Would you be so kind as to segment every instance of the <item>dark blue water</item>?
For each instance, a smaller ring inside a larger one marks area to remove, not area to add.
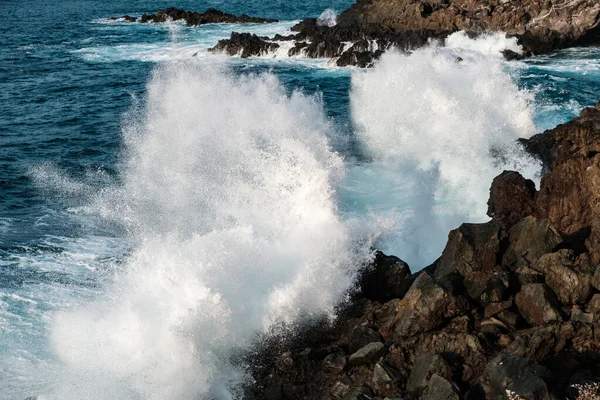
[[[130,248],[121,225],[95,218],[82,218],[83,209],[97,193],[122,181],[121,166],[124,160],[122,130],[126,112],[134,105],[145,101],[148,79],[159,63],[172,59],[187,60],[196,52],[208,48],[235,29],[264,33],[285,32],[296,20],[319,15],[325,8],[346,9],[352,1],[334,0],[327,3],[313,1],[178,1],[170,3],[155,1],[26,1],[5,0],[0,3],[0,177],[0,360],[0,398],[21,398],[42,393],[49,382],[28,375],[28,368],[58,370],[52,360],[56,357],[46,337],[53,310],[76,306],[81,299],[92,298],[103,290],[99,277],[118,270]],[[600,49],[591,48],[568,50],[505,66],[520,89],[531,92],[533,116],[538,131],[550,128],[577,115],[583,107],[595,104],[600,98]],[[337,136],[332,138],[332,145],[351,165],[360,165],[366,158],[354,134],[349,95],[352,76],[363,72],[329,67],[323,60],[237,60],[226,61],[234,74],[271,73],[278,77],[289,94],[296,90],[318,96]],[[139,16],[168,6],[200,11],[211,6],[235,14],[246,14],[280,19],[283,23],[272,26],[210,26],[191,28],[180,25],[161,26],[106,22],[105,18],[127,14]],[[355,200],[339,205],[343,210],[355,204]]]

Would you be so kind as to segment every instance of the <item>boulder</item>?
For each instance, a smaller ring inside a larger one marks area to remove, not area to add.
[[[562,241],[561,235],[551,224],[549,220],[545,219],[538,219],[532,216],[528,216],[512,227],[509,232],[509,245],[503,257],[503,265],[507,266],[513,271],[523,265],[528,266],[538,258],[545,254],[553,251]]]
[[[327,370],[334,373],[338,373],[344,370],[346,366],[347,362],[345,355],[341,354],[332,353],[325,358],[323,362],[323,367]]]
[[[434,374],[440,377],[448,379],[452,379],[452,371],[448,365],[440,355],[425,353],[416,357],[413,368],[405,388],[410,392],[417,395],[423,392],[428,387],[430,380]]]
[[[507,393],[512,393],[515,398],[534,400],[551,400],[547,385],[547,381],[552,380],[552,375],[548,369],[536,364],[532,364],[525,358],[501,354],[490,361],[486,369],[490,379],[490,386],[491,392],[487,398],[497,400],[504,400]]]
[[[386,354],[387,350],[384,344],[380,342],[373,342],[363,347],[352,354],[349,358],[349,365],[354,366],[368,364],[375,362],[379,359]]]
[[[576,258],[572,250],[564,249],[557,252],[544,255],[532,263],[531,268],[544,274],[546,283],[554,292],[562,304],[570,305],[583,303],[590,297],[592,289],[591,284],[593,269],[587,258],[583,254],[582,257]]]
[[[423,394],[423,399],[432,400],[460,400],[459,394],[454,386],[446,379],[442,377],[437,374],[433,374],[430,379],[426,388]]]
[[[444,279],[454,274],[464,277],[473,272],[480,271],[492,271],[496,265],[496,261],[500,243],[498,235],[500,226],[495,221],[482,224],[463,224],[457,229],[451,231],[448,237],[448,241],[440,259],[436,262],[434,272],[434,278],[439,281]]]
[[[377,252],[373,264],[363,272],[360,282],[361,291],[363,296],[369,299],[381,302],[385,302],[395,298],[402,298],[406,293],[414,281],[409,266],[403,261],[397,257],[393,256],[388,256],[381,252]]]
[[[488,201],[488,209],[487,214],[505,230],[507,231],[518,222],[525,217],[533,214],[534,210],[536,190],[534,182],[525,178],[517,172],[513,171],[505,171],[493,180],[490,190],[490,197]]]
[[[351,354],[357,351],[361,348],[371,343],[376,342],[382,342],[382,338],[380,334],[372,329],[366,326],[359,325],[352,330],[350,337],[349,346],[349,350]]]
[[[446,320],[461,314],[467,310],[467,302],[463,299],[455,296],[439,285],[426,273],[422,273],[415,281],[407,293],[402,300],[394,304],[396,307],[391,322],[391,335],[397,337],[406,338],[438,327]]]
[[[515,303],[520,313],[529,324],[533,326],[543,325],[552,322],[556,322],[562,320],[555,296],[548,288],[545,284],[534,284],[524,285],[515,297]]]

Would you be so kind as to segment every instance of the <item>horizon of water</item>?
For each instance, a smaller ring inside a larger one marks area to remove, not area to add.
[[[387,53],[374,69],[336,68],[327,60],[288,58],[282,52],[249,60],[209,54],[205,51],[234,30],[266,35],[287,32],[297,19],[321,15],[325,9],[344,10],[350,3],[177,2],[176,6],[197,11],[212,6],[232,13],[274,17],[282,21],[272,25],[216,24],[193,28],[178,23],[144,25],[107,21],[107,17],[140,14],[166,7],[160,3],[34,2],[45,18],[31,18],[31,9],[16,1],[3,2],[0,7],[8,17],[0,27],[0,80],[3,84],[0,122],[0,399],[23,399],[34,395],[44,399],[237,398],[241,384],[248,381],[245,365],[232,364],[231,357],[252,346],[254,338],[318,316],[335,317],[335,306],[345,300],[357,270],[369,260],[371,245],[407,260],[414,272],[439,257],[449,231],[463,222],[484,222],[490,179],[507,167],[539,180],[539,164],[514,146],[516,138],[527,137],[566,121],[596,102],[600,92],[599,48],[572,49],[509,64],[500,57],[499,49],[517,47],[500,33],[473,40],[460,32],[449,38],[446,48],[433,45],[410,54]],[[333,12],[323,13],[332,24]]]

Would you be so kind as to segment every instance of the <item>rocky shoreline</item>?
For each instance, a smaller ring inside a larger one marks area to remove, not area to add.
[[[572,46],[600,43],[600,3],[594,0],[526,0],[522,1],[508,0],[358,0],[354,5],[339,15],[336,25],[330,26],[315,18],[306,19],[291,29],[295,34],[285,38],[296,42],[287,55],[292,56],[300,54],[310,58],[329,58],[339,66],[355,65],[361,67],[369,67],[385,51],[392,47],[404,51],[409,51],[423,46],[433,39],[443,42],[446,37],[454,32],[465,31],[474,36],[492,32],[505,32],[510,37],[516,37],[523,50],[523,54],[508,52],[504,55],[510,59],[545,53]],[[282,37],[264,38],[252,37],[248,44],[257,50],[257,39],[263,42],[257,51],[244,50],[242,56],[262,55],[262,50]],[[232,53],[231,46],[240,46],[239,35],[219,42],[211,51]]]
[[[412,275],[409,266],[398,258],[378,253],[372,266],[366,270],[360,281],[360,291],[332,326],[320,325],[307,329],[291,340],[269,342],[253,361],[255,383],[246,397],[271,400],[312,399],[364,400],[373,399],[597,399],[600,379],[600,102],[596,107],[584,109],[580,117],[534,137],[522,144],[550,164],[537,192],[532,182],[513,171],[506,171],[494,179],[491,186],[488,212],[490,223],[464,224],[452,231],[442,255],[434,264]]]
[[[173,7],[170,7],[163,10],[160,10],[153,14],[144,14],[139,18],[126,15],[119,17],[127,22],[154,23],[163,23],[169,20],[176,21],[183,20],[189,26],[195,26],[212,23],[275,23],[279,20],[266,18],[252,17],[245,14],[238,16],[231,14],[212,8],[208,9],[202,13],[198,12],[187,11]],[[118,17],[112,17],[108,20],[118,20]]]

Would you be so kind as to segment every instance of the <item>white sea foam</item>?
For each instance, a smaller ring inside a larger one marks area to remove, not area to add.
[[[469,37],[467,33],[463,31],[460,31],[452,34],[446,38],[445,45],[447,48],[452,49],[465,51],[465,50],[489,56],[496,56],[501,57],[504,50],[510,50],[520,54],[522,53],[522,47],[519,45],[516,37],[507,37],[505,33],[499,32],[483,34],[473,39]]]
[[[324,10],[317,19],[317,25],[324,26],[332,27],[336,25],[337,23],[337,11],[331,8],[327,8],[329,9]]]
[[[155,72],[148,87],[146,108],[131,111],[125,131],[127,161],[121,186],[100,195],[95,206],[105,218],[120,220],[132,233],[138,244],[122,272],[101,298],[83,307],[56,315],[50,341],[64,365],[63,378],[50,398],[123,399],[196,399],[200,398],[227,399],[238,397],[235,389],[244,379],[243,366],[230,364],[231,353],[250,344],[257,333],[266,333],[283,323],[294,323],[309,316],[330,315],[352,285],[355,270],[368,256],[369,242],[361,243],[356,251],[355,233],[338,215],[334,190],[343,177],[343,160],[330,150],[326,137],[330,128],[316,99],[295,93],[288,97],[274,75],[233,77],[218,65],[164,64]]]
[[[389,193],[379,193],[368,207],[384,209],[386,218],[396,218],[396,229],[380,245],[418,268],[434,261],[441,253],[449,231],[463,222],[481,222],[486,220],[488,190],[493,177],[504,169],[519,169],[529,178],[534,178],[539,166],[516,148],[515,139],[535,134],[530,104],[532,99],[528,93],[519,90],[503,67],[501,59],[486,57],[470,51],[461,51],[431,46],[406,55],[389,51],[371,71],[354,73],[352,79],[351,108],[359,139],[375,161],[368,165],[372,179],[380,181],[386,187],[397,187],[403,199],[399,207],[389,201]],[[491,46],[479,43],[484,39],[475,39],[471,45],[461,44],[467,48],[496,48],[496,38],[491,37]],[[360,188],[350,185],[349,192],[357,196],[357,202],[362,202]],[[363,173],[359,166],[351,173],[358,177]],[[459,56],[465,60],[457,62]]]

